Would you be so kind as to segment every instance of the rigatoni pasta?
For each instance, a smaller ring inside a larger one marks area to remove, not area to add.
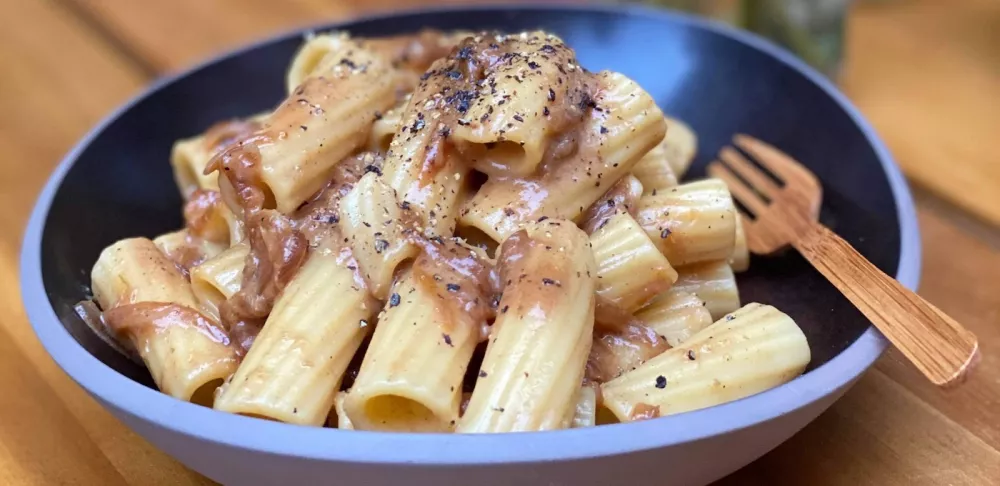
[[[603,406],[622,422],[646,419],[693,410],[727,402],[755,394],[786,382],[801,374],[810,360],[810,350],[803,333],[792,319],[771,306],[752,303],[720,320],[696,334],[681,346],[674,348],[647,362],[638,368],[602,385]]]
[[[745,270],[749,261],[743,223],[724,184],[718,179],[677,184],[696,152],[696,136],[685,124],[665,116],[649,93],[621,73],[586,71],[560,37],[542,32],[512,34],[427,32],[369,40],[340,33],[309,35],[287,72],[288,97],[271,114],[220,123],[203,134],[176,142],[170,159],[184,203],[184,228],[154,238],[128,238],[103,251],[92,272],[94,301],[79,307],[104,312],[92,327],[118,351],[145,364],[162,392],[223,411],[295,424],[388,432],[471,433],[549,430],[647,418],[723,403],[783,383],[802,371],[810,359],[808,345],[793,320],[773,308],[752,304],[741,309],[734,270]]]

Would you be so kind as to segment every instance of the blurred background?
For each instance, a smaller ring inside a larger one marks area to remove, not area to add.
[[[980,335],[984,361],[965,387],[943,394],[928,386],[891,351],[841,401],[790,441],[741,472],[730,484],[975,484],[964,472],[971,464],[1000,465],[1000,425],[993,414],[1000,403],[1000,278],[1000,153],[993,144],[1000,133],[1000,0],[645,0],[647,4],[693,12],[760,33],[787,47],[836,81],[882,136],[913,186],[922,233],[924,277],[920,293]],[[62,156],[100,119],[155,80],[227,50],[285,31],[377,12],[475,2],[465,0],[0,0],[0,229],[0,391],[0,464],[0,484],[204,484],[201,479],[135,436],[69,380],[47,356],[30,330],[20,303],[17,260],[23,228],[38,192]]]

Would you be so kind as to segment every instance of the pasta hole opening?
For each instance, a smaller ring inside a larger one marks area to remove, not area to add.
[[[181,189],[184,199],[188,198],[199,188],[198,175],[193,166],[192,160],[185,154],[177,154],[175,163],[174,164],[175,178],[178,185]]]
[[[456,231],[456,236],[465,240],[468,245],[482,249],[491,257],[495,258],[497,254],[497,250],[499,243],[483,231],[477,228],[469,226],[461,226]]]
[[[520,175],[522,171],[530,173],[535,167],[527,167],[526,152],[519,142],[503,141],[491,145],[486,152],[486,157],[491,160],[492,165]]]
[[[215,393],[219,386],[221,386],[223,382],[223,378],[217,378],[219,379],[212,380],[202,385],[193,393],[190,401],[196,404],[211,408],[214,403]]]
[[[192,276],[191,282],[192,286],[192,290],[196,297],[209,313],[214,317],[219,315],[219,307],[227,298],[217,287],[197,276]]]
[[[301,85],[303,81],[315,71],[316,71],[322,61],[329,52],[324,49],[313,46],[307,45],[307,51],[300,54],[295,58],[296,62],[290,71],[287,78],[289,92],[293,91]]]
[[[621,422],[618,418],[608,407],[602,405],[597,408],[596,413],[595,421],[596,425],[604,425],[617,424]]]
[[[365,401],[364,412],[365,416],[372,430],[384,430],[422,432],[443,432],[449,430],[435,413],[418,401],[398,395],[386,394],[373,397]]]

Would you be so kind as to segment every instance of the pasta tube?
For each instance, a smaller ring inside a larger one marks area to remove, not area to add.
[[[211,127],[202,135],[177,141],[172,148],[171,159],[175,180],[184,198],[189,199],[197,189],[219,190],[218,177],[216,173],[204,174],[205,168],[212,157],[232,143],[252,133],[261,127],[258,119],[242,120],[235,119],[218,123]]]
[[[750,258],[746,234],[744,228],[743,217],[737,212],[735,224],[736,230],[734,248],[733,252],[729,259],[728,263],[734,272],[743,272],[749,269],[749,262]]]
[[[636,219],[675,268],[704,261],[727,260],[733,253],[736,232],[735,221],[736,210],[732,199],[724,182],[715,178],[685,184],[642,197],[639,202],[639,207]]]
[[[540,165],[551,144],[559,142],[558,136],[571,125],[582,121],[584,110],[567,102],[581,91],[580,84],[589,81],[590,75],[577,71],[567,73],[564,66],[576,64],[574,52],[557,37],[543,32],[527,32],[520,35],[504,36],[500,42],[504,61],[488,65],[479,84],[490,88],[484,89],[464,114],[463,118],[474,122],[457,124],[453,129],[452,140],[462,157],[480,171],[491,176],[507,176],[524,177],[532,175]]]
[[[632,169],[632,174],[641,182],[646,194],[650,194],[655,191],[659,191],[673,187],[678,185],[678,179],[668,161],[665,148],[662,142],[654,147],[639,160]]]
[[[683,177],[689,168],[697,152],[697,137],[691,128],[683,122],[669,116],[665,116],[667,131],[662,143],[668,164],[677,178]]]
[[[175,264],[186,274],[194,267],[208,259],[217,255],[225,249],[225,245],[213,242],[194,236],[186,229],[164,234],[156,238],[152,241],[166,257]]]
[[[675,288],[658,296],[647,306],[634,315],[640,324],[652,330],[665,339],[670,346],[675,347],[679,346],[696,333],[712,324],[712,317],[704,301],[692,294]]]
[[[207,315],[218,321],[220,320],[219,306],[239,290],[241,286],[244,266],[246,258],[250,250],[246,242],[233,246],[212,258],[192,268],[190,275],[192,290],[202,309]]]
[[[488,180],[462,208],[461,224],[475,227],[499,241],[513,233],[526,221],[547,217],[575,220],[617,181],[630,172],[635,163],[664,137],[665,125],[662,115],[652,98],[633,81],[621,74],[604,71],[596,75],[596,95],[581,100],[592,110],[586,122],[567,134],[563,143],[575,149],[575,154],[564,159],[555,159],[543,165],[536,174],[526,178],[495,177]]]
[[[603,226],[591,235],[590,239],[597,268],[597,295],[603,300],[620,308],[629,315],[658,294],[668,289],[678,278],[677,273],[663,255],[650,240],[646,233],[628,213],[622,212],[611,216]]]
[[[350,39],[345,39],[339,50],[329,53],[311,75],[305,79],[274,112],[265,119],[263,128],[219,156],[207,167],[209,171],[222,169],[229,182],[238,193],[244,184],[260,185],[264,193],[264,199],[282,213],[289,214],[309,199],[326,184],[333,168],[367,141],[376,113],[385,111],[395,103],[393,70],[384,59]]]
[[[364,285],[363,279],[347,267],[356,265],[347,249],[340,250],[321,247],[312,251],[303,265],[278,298],[265,324],[232,379],[221,387],[215,403],[215,409],[303,425],[321,425],[327,417],[345,370],[366,334],[376,305]]]
[[[374,172],[368,172],[341,201],[339,210],[340,228],[346,241],[350,246],[373,295],[381,301],[387,298],[396,268],[405,261],[413,257],[419,252],[419,248],[408,235],[413,231],[406,227],[403,220],[409,218],[409,211],[404,211],[397,203],[395,192],[378,178]]]
[[[459,419],[462,384],[470,359],[480,339],[480,330],[486,325],[492,298],[489,279],[490,266],[473,251],[448,241],[440,248],[436,247],[418,257],[411,268],[404,270],[393,287],[393,292],[380,318],[359,373],[344,406],[356,429],[413,432],[451,432]]]
[[[756,394],[787,382],[801,374],[810,360],[810,350],[804,334],[792,319],[771,306],[752,303],[720,320],[698,333],[680,347],[671,349],[637,368],[602,386],[603,405],[621,422],[651,418],[709,407]]]
[[[383,155],[388,153],[393,137],[400,127],[402,122],[402,113],[411,97],[407,96],[401,102],[384,114],[376,114],[376,120],[373,124],[369,138],[368,146],[368,150]]]
[[[179,269],[163,255],[153,242],[144,238],[133,238],[120,241],[103,250],[92,272],[92,287],[95,299],[105,311],[104,316],[110,329],[120,338],[128,338],[146,365],[159,389],[175,398],[211,405],[212,391],[238,366],[237,354],[226,333],[213,322],[198,313],[196,301],[189,284]]]
[[[575,402],[592,341],[596,268],[585,234],[569,221],[548,220],[541,223],[531,223],[504,241],[500,254],[500,275],[505,287],[490,340],[468,408],[459,423],[457,432],[491,432],[547,430],[564,426],[566,412]]]
[[[576,398],[576,402],[572,409],[572,414],[569,427],[576,428],[590,427],[596,425],[597,398],[597,388],[592,385],[584,385],[579,390]]]
[[[740,308],[740,299],[735,277],[727,262],[723,261],[716,261],[680,268],[679,276],[671,290],[693,294],[705,303],[705,307],[716,320],[728,313]]]

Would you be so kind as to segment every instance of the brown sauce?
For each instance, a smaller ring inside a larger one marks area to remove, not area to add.
[[[496,288],[492,264],[485,256],[453,239],[436,238],[432,239],[418,238],[423,251],[415,260],[412,267],[415,284],[422,286],[424,291],[435,296],[440,309],[447,318],[442,321],[455,325],[464,325],[473,326],[480,335],[481,340],[486,338],[484,331],[488,328],[486,324],[495,316]],[[445,334],[449,333],[450,329],[441,329]]]
[[[596,331],[591,352],[588,358],[585,375],[588,381],[602,383],[609,381],[635,368],[670,348],[666,341],[650,329],[640,325],[629,324],[621,332]]]
[[[588,234],[592,234],[599,229],[604,227],[610,218],[619,212],[626,212],[634,216],[638,208],[638,202],[642,194],[641,185],[635,185],[631,177],[624,177],[617,182],[602,196],[583,213],[579,219],[581,228]]]
[[[229,227],[222,214],[224,203],[219,191],[205,189],[197,189],[189,198],[183,209],[186,228],[191,235],[210,241],[223,244],[229,244]]]
[[[146,341],[154,334],[163,332],[174,327],[178,327],[194,329],[212,341],[227,346],[231,343],[228,333],[214,322],[197,311],[188,307],[173,303],[151,302],[141,302],[132,304],[120,305],[104,312],[104,318],[109,329],[117,336],[125,336],[131,339],[133,343],[140,343]]]

